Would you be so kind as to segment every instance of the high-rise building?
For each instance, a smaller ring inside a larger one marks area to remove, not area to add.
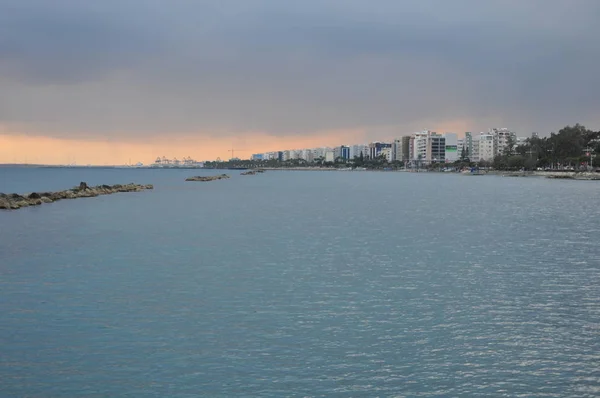
[[[350,149],[350,159],[359,158],[360,158],[362,152],[363,157],[367,157],[368,155],[368,146],[366,145],[353,145]]]
[[[473,140],[472,133],[470,132],[466,132],[465,135],[465,143],[464,143],[466,150],[465,150],[467,157],[467,158],[471,158],[474,155],[475,151],[475,146]],[[478,152],[478,147],[477,149],[477,154]]]
[[[411,137],[409,136],[403,136],[402,139],[402,150],[401,161],[406,162],[410,160],[410,141]]]
[[[402,153],[402,140],[400,139],[394,139],[393,143],[392,144],[392,156],[391,154],[392,161],[401,161]]]
[[[495,144],[494,135],[489,133],[481,133],[479,137],[479,143],[478,160],[479,162],[484,161],[493,161],[495,154]]]
[[[346,146],[342,145],[344,146],[341,146],[341,158],[346,160],[350,159],[350,147]]]
[[[460,155],[458,151],[458,138],[456,133],[446,133],[442,136],[444,136],[445,142],[445,161],[450,163],[458,160]]]
[[[427,138],[426,161],[432,163],[441,162],[445,162],[445,149],[446,145],[444,136],[436,133],[430,133]]]
[[[314,161],[313,151],[310,149],[305,149],[301,151],[301,159],[302,159],[309,163]]]
[[[413,145],[413,160],[422,161],[427,161],[427,155],[428,137],[430,134],[430,132],[426,130],[426,131],[414,133],[413,138],[414,136]]]
[[[381,155],[381,153],[382,149],[386,148],[390,148],[391,150],[392,144],[388,143],[377,142],[373,142],[369,144],[369,158],[371,159],[375,159]]]
[[[379,156],[385,158],[387,162],[391,162],[393,161],[392,156],[392,146],[388,147],[385,147],[381,149]]]
[[[491,128],[488,133],[493,136],[494,156],[501,155],[505,154],[507,148],[510,141],[512,140],[512,145],[516,144],[516,133],[510,131],[506,128]]]

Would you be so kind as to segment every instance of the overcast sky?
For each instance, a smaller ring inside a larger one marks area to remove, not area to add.
[[[85,140],[120,139],[131,141],[164,135],[241,136],[259,132],[278,137],[313,135],[321,131],[363,129],[372,140],[379,134],[398,136],[426,128],[480,131],[492,127],[509,127],[524,136],[535,130],[544,133],[578,122],[600,129],[600,0],[414,0],[339,0],[213,0],[0,0],[0,127],[5,134],[24,134]]]

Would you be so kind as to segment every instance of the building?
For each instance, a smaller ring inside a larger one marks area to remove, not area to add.
[[[401,161],[406,162],[410,160],[410,141],[411,137],[409,136],[403,136],[402,139],[402,150]]]
[[[368,146],[359,144],[358,145],[354,145],[350,147],[350,159],[359,158],[360,158],[361,154],[365,157],[369,156],[368,155]]]
[[[397,161],[406,162],[410,160],[409,152],[410,144],[410,136],[404,136],[393,141],[392,148],[392,161]]]
[[[488,133],[493,136],[494,144],[494,156],[501,155],[505,154],[508,147],[512,140],[513,150],[516,143],[516,133],[510,131],[506,128],[491,128]]]
[[[431,133],[428,131],[424,131],[422,132],[414,133],[413,138],[413,156],[412,160],[421,161],[426,161],[427,157],[428,137]]]
[[[392,156],[392,148],[391,146],[389,147],[385,147],[381,149],[379,156],[385,158],[387,162],[391,162],[393,161]]]
[[[427,137],[426,156],[425,158],[427,162],[432,163],[441,162],[445,162],[445,136],[435,133],[430,133]]]
[[[337,159],[335,160],[342,158],[342,146],[337,146],[336,148],[335,146],[333,150],[334,154],[334,159]]]
[[[392,161],[399,161],[401,157],[402,143],[401,139],[394,139],[393,143],[392,144]]]
[[[350,149],[348,146],[340,145],[342,146],[335,147],[334,150],[334,158],[337,159],[342,159],[346,160],[350,159]]]
[[[369,158],[371,159],[375,159],[380,156],[381,156],[381,153],[384,148],[390,148],[391,151],[392,144],[389,143],[373,142],[369,144]]]
[[[445,162],[450,163],[457,161],[460,157],[460,153],[458,151],[458,137],[456,133],[444,133],[445,145]]]
[[[490,162],[494,160],[495,154],[495,144],[494,135],[489,133],[480,133],[479,140],[479,147],[478,160],[479,162],[486,161]]]
[[[465,153],[467,157],[467,158],[471,159],[475,152],[475,146],[473,140],[472,133],[470,132],[465,132],[465,139],[464,143],[465,147]],[[478,147],[477,149],[477,154],[478,152]]]
[[[341,146],[341,158],[347,160],[351,159],[350,158],[350,147],[346,146],[342,145],[344,146]]]
[[[252,160],[257,161],[262,161],[264,158],[264,154],[253,154],[251,158]]]
[[[307,162],[312,163],[314,160],[313,150],[309,149],[305,149],[301,151],[301,159],[305,160]]]
[[[334,156],[334,152],[332,151],[327,151],[326,153],[325,151],[325,156],[324,158],[325,162],[334,162],[335,158]]]
[[[479,157],[479,140],[477,139],[473,139],[471,140],[472,146],[472,150],[468,157],[471,162],[475,162],[475,163],[479,162],[480,158]]]

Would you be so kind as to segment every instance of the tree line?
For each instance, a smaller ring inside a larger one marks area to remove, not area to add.
[[[524,144],[517,146],[512,137],[508,142],[503,154],[495,157],[492,165],[495,169],[504,170],[512,170],[519,169],[532,170],[537,168],[565,170],[579,170],[589,168],[595,160],[593,157],[600,152],[600,131],[593,131],[579,124],[572,126],[566,126],[557,133],[552,132],[549,137],[540,137],[534,136],[527,138]]]

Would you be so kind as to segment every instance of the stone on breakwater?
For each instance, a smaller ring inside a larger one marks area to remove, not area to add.
[[[199,181],[201,182],[212,181],[231,178],[230,177],[230,176],[226,174],[220,174],[222,175],[212,176],[196,176],[187,178],[185,181]]]
[[[17,209],[22,207],[35,206],[64,199],[71,199],[93,197],[121,192],[136,192],[153,189],[151,184],[146,185],[132,184],[134,183],[123,185],[118,184],[112,186],[108,185],[104,185],[93,187],[88,186],[86,182],[81,182],[79,186],[69,190],[54,192],[35,192],[25,195],[20,195],[15,193],[11,194],[6,194],[0,193],[0,209],[8,210]]]
[[[239,175],[255,175],[256,173],[256,171],[249,171],[245,172],[243,172]]]

